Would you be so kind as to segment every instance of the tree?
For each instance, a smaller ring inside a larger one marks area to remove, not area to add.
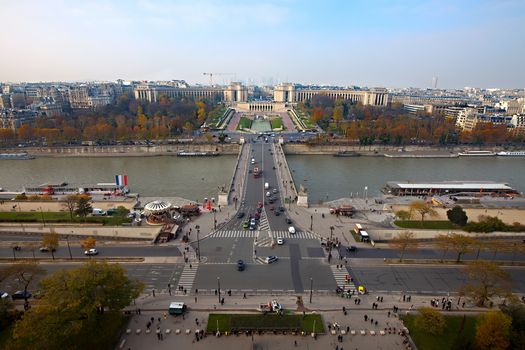
[[[96,239],[91,236],[90,236],[81,242],[82,246],[85,250],[89,250],[95,247],[96,243]],[[90,256],[91,258],[91,255]]]
[[[475,241],[473,238],[460,234],[454,233],[448,236],[449,242],[451,249],[457,253],[457,257],[456,261],[458,264],[461,260],[461,256],[472,251]]]
[[[73,220],[73,215],[78,202],[79,202],[79,196],[75,194],[71,194],[67,196],[66,196],[62,205],[63,206],[69,211],[71,220]]]
[[[453,223],[460,226],[464,226],[467,224],[468,218],[465,211],[461,208],[463,207],[456,205],[458,206],[455,206],[451,209],[446,212],[447,214],[448,219]]]
[[[426,215],[435,216],[437,216],[437,213],[434,208],[433,208],[431,203],[426,203],[428,202],[418,200],[411,203],[409,207],[411,211],[417,211],[421,216],[421,222],[423,222]]]
[[[469,263],[465,268],[465,273],[469,279],[468,283],[460,287],[460,294],[471,300],[475,301],[476,305],[483,306],[495,296],[507,296],[510,285],[510,276],[506,271],[502,270],[500,266],[494,263],[480,260]]]
[[[439,234],[441,235],[436,236],[434,241],[434,245],[440,250],[443,252],[443,253],[441,257],[441,262],[443,263],[444,262],[444,258],[450,248],[451,242],[448,235],[444,234]]]
[[[52,255],[53,260],[55,259],[54,254],[55,250],[58,248],[59,244],[59,237],[57,233],[44,233],[42,241],[42,245],[43,247],[47,247],[50,251]]]
[[[97,263],[92,261],[74,269],[61,269],[41,282],[43,293],[42,302],[25,313],[24,317],[15,324],[11,341],[8,349],[100,349],[106,347],[115,339],[115,335],[120,331],[124,318],[121,310],[138,297],[144,286],[139,282],[128,278],[124,269],[119,264]]]
[[[418,310],[420,314],[416,316],[415,323],[416,327],[425,332],[434,335],[438,335],[442,334],[445,326],[445,320],[443,315],[438,310],[428,307],[420,307]]]
[[[85,217],[90,213],[92,212],[92,207],[90,203],[91,199],[91,197],[86,195],[79,195],[76,203],[76,207],[75,214],[79,215],[81,217]]]
[[[512,321],[511,325],[510,348],[513,349],[525,349],[525,305],[520,302],[515,302],[508,305],[501,306],[501,309],[503,313],[511,317]]]
[[[39,276],[45,274],[45,270],[43,269],[34,262],[24,262],[22,263],[12,264],[3,271],[4,278],[14,277],[18,285],[26,292],[30,284]]]
[[[392,248],[400,251],[400,256],[399,261],[402,262],[405,251],[409,250],[417,250],[418,246],[418,242],[414,240],[414,233],[409,231],[404,231],[390,241],[389,244]]]
[[[504,350],[508,348],[510,344],[511,317],[499,311],[490,311],[480,316],[477,324],[475,340],[479,350]]]
[[[410,220],[411,218],[411,213],[408,211],[404,210],[400,210],[395,213],[397,217],[401,220]]]

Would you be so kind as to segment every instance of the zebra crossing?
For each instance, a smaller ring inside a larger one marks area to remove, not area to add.
[[[270,229],[270,227],[266,213],[266,210],[263,208],[261,215],[259,220],[257,229],[261,231],[269,231]]]
[[[339,268],[338,269],[336,265],[330,265],[331,270],[335,280],[338,287],[344,288],[345,291],[349,291],[357,293],[357,290],[354,283],[352,281],[348,280],[347,281],[347,276],[351,276],[350,275],[346,267]]]
[[[254,242],[254,247],[269,247],[273,245],[273,238],[271,235],[270,231],[258,231],[258,234]]]
[[[248,230],[223,230],[217,231],[209,235],[210,238],[251,238],[264,239],[267,235],[270,239],[275,238],[287,238],[310,239],[319,239],[314,233],[298,231],[294,234],[290,234],[288,231],[284,230],[277,231],[261,230],[252,231]]]
[[[184,289],[191,293],[196,274],[199,266],[199,262],[194,262],[190,264],[186,264],[182,272],[178,282],[177,289],[178,290],[182,288],[184,291]]]

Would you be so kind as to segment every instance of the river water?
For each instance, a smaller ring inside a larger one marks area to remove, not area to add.
[[[396,158],[374,157],[338,157],[319,155],[289,155],[287,158],[297,189],[302,183],[308,191],[310,203],[316,203],[320,200],[324,201],[353,196],[357,193],[362,197],[365,185],[368,189],[368,196],[374,196],[379,194],[382,187],[389,181],[445,181],[462,180],[495,181],[506,182],[521,192],[525,192],[525,157],[435,158]]]
[[[224,184],[228,185],[231,180],[236,161],[236,156],[222,155],[217,157],[205,157],[185,158],[173,156],[143,157],[101,157],[79,158],[38,158],[30,160],[0,160],[0,187],[9,190],[20,190],[24,185],[33,184],[42,184],[48,182],[66,182],[76,184],[92,184],[104,182],[109,183],[115,181],[115,175],[122,174],[128,175],[128,182],[131,192],[146,196],[178,196],[189,199],[202,201],[203,197],[217,197],[218,186]]]
[[[177,196],[200,201],[205,197],[217,197],[217,186],[230,183],[236,160],[235,156],[222,155],[218,157],[194,158],[184,158],[172,156],[144,157],[39,158],[31,160],[0,160],[0,187],[9,190],[20,190],[24,185],[51,182],[66,182],[78,184],[92,184],[102,182],[113,182],[116,174],[127,174],[131,191],[146,196]],[[477,180],[489,180],[506,182],[521,192],[525,192],[525,157],[508,158],[496,157],[485,158],[413,159],[374,157],[338,157],[318,155],[291,155],[287,158],[298,188],[301,183],[308,189],[310,203],[363,194],[364,187],[368,186],[368,196],[378,195],[387,181],[405,180],[416,181]]]

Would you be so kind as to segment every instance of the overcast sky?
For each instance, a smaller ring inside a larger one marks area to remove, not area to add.
[[[291,0],[260,1],[242,0],[221,1],[205,0],[170,1],[166,0],[79,1],[71,0],[0,0],[0,81],[112,80],[117,79],[156,80],[183,79],[191,83],[207,83],[209,79],[203,72],[236,73],[214,77],[214,82],[226,83],[234,79],[262,83],[287,81],[305,83],[397,87],[430,87],[433,76],[438,76],[438,88],[471,87],[525,88],[525,0],[402,0],[398,1],[378,0],[309,1]]]

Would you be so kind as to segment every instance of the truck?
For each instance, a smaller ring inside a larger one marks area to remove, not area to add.
[[[93,208],[92,213],[93,216],[102,216],[106,215],[106,212],[104,210],[97,208]]]
[[[338,207],[334,207],[330,208],[330,214],[340,215],[352,217],[355,212],[355,208],[353,206],[349,205],[341,205]]]

